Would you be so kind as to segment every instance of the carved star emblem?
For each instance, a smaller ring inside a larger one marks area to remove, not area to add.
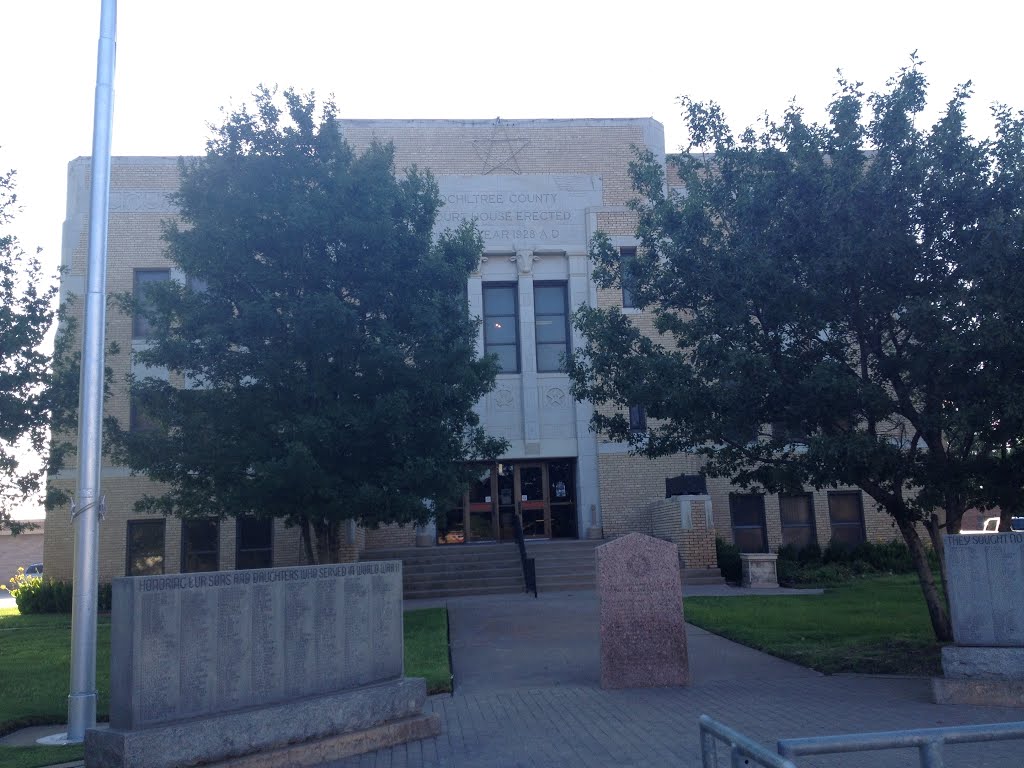
[[[472,142],[474,149],[482,163],[481,173],[485,175],[500,171],[518,175],[522,172],[517,158],[531,142],[529,140],[511,136],[508,127],[497,118],[494,124],[492,134],[489,140],[476,140]]]

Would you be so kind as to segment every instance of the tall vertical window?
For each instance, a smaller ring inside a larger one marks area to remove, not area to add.
[[[866,541],[861,493],[857,491],[838,491],[828,493],[828,499],[832,541],[840,546],[853,547]]]
[[[620,271],[622,290],[622,304],[623,308],[638,308],[633,289],[634,281],[631,274],[632,265],[636,258],[637,252],[637,247],[623,247],[619,249],[620,259]]]
[[[550,372],[565,371],[564,358],[569,352],[569,333],[568,310],[566,284],[535,284],[534,291],[537,367],[538,372]]]
[[[516,284],[483,284],[484,335],[484,353],[498,356],[500,373],[519,373],[518,311],[517,288]]]
[[[148,306],[146,296],[147,290],[152,284],[170,279],[170,271],[166,269],[141,269],[134,271],[133,286],[133,295],[137,303],[142,305],[136,307],[133,317],[133,339],[147,339],[151,334],[152,329],[149,321],[140,310],[144,310]]]
[[[126,576],[140,576],[159,575],[164,573],[165,520],[136,520],[127,522],[126,560]]]
[[[646,431],[647,425],[646,414],[645,407],[638,405],[633,405],[629,407],[629,429],[633,432],[641,432]]]
[[[244,516],[236,518],[236,570],[273,567],[273,521],[269,518],[258,518],[251,516]]]
[[[182,520],[182,557],[181,572],[195,572],[216,571],[219,567],[219,520]]]
[[[800,494],[796,495],[779,495],[782,541],[782,545],[789,545],[802,549],[817,542],[811,494]]]
[[[742,553],[763,553],[768,552],[765,520],[764,503],[764,497],[759,494],[730,494],[729,500],[734,542]]]

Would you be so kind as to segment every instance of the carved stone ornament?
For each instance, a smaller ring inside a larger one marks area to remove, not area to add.
[[[538,256],[534,255],[534,251],[529,249],[521,249],[516,251],[515,257],[510,257],[509,261],[514,261],[517,265],[518,270],[520,275],[531,275],[533,263],[539,260]]]

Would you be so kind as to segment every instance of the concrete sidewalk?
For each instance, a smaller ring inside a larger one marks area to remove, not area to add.
[[[634,766],[699,766],[698,717],[706,713],[772,748],[779,738],[1024,720],[1024,710],[1006,708],[950,707],[931,704],[927,679],[854,676],[825,676],[687,626],[692,685],[683,688],[606,691],[599,687],[598,602],[594,592],[459,598],[405,603],[407,609],[446,602],[449,610],[456,693],[431,697],[429,707],[444,719],[442,736],[328,764],[333,768],[396,768],[400,766],[464,766],[471,768]],[[1011,741],[946,747],[947,768],[1019,768],[1024,762],[1024,744]],[[799,759],[798,766],[893,768],[918,765],[916,750],[889,751]],[[720,765],[727,765],[727,752],[720,750]]]

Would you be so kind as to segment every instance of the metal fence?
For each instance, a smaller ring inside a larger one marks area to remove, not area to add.
[[[792,759],[801,756],[845,753],[902,748],[917,748],[921,768],[945,768],[943,749],[946,744],[972,743],[1016,739],[1024,739],[1024,722],[1014,722],[828,736],[787,739],[777,741],[778,755],[750,738],[703,714],[699,719],[701,751],[703,768],[718,768],[717,749],[718,741],[728,745],[731,768],[742,768],[752,762],[765,768],[798,768]]]
[[[728,745],[730,757],[730,767],[735,768],[742,768],[747,764],[744,759],[751,761],[765,768],[796,768],[793,762],[774,753],[755,741],[705,715],[701,715],[699,719],[701,750],[703,768],[717,768],[717,742],[721,741]]]
[[[778,740],[778,754],[788,758],[794,758],[799,756],[843,753],[900,748],[918,748],[920,768],[944,768],[943,748],[945,744],[981,742],[1024,738],[1024,722],[958,726],[791,739]]]

